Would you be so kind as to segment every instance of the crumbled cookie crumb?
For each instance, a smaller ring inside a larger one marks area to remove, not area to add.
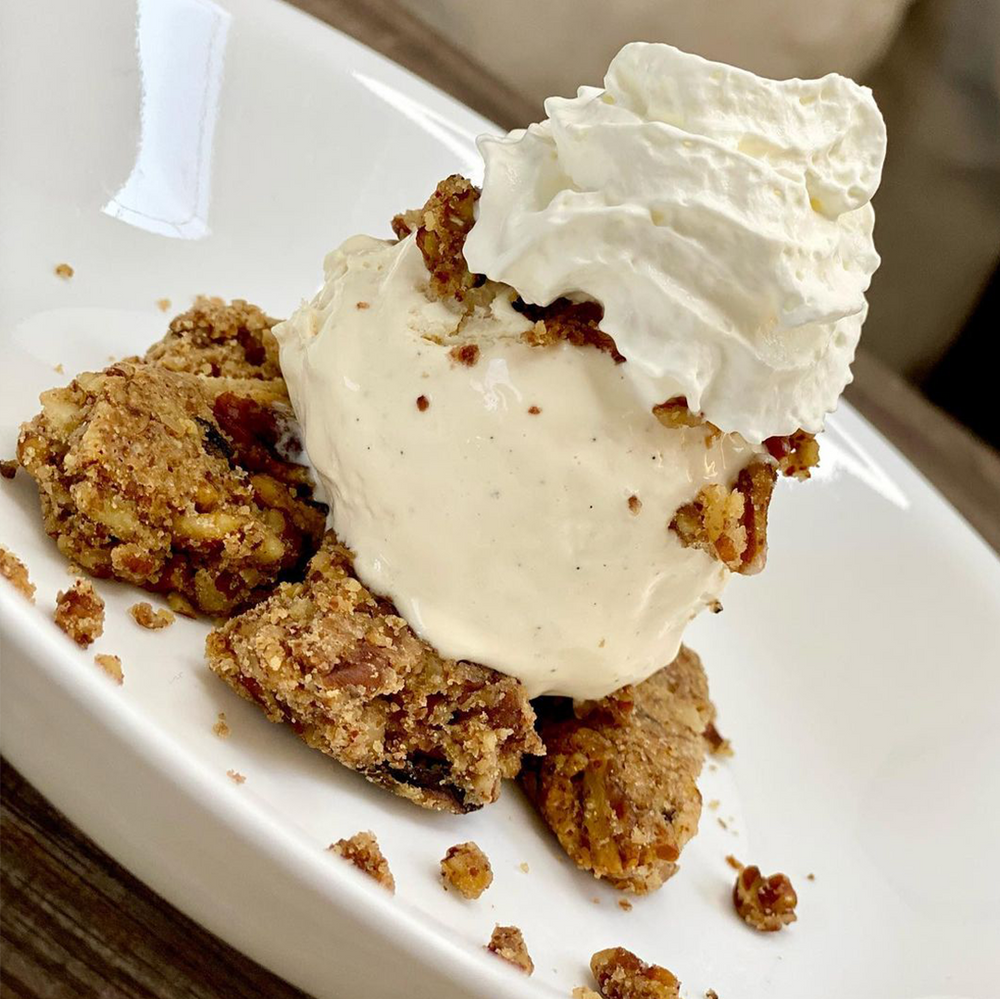
[[[172,611],[182,616],[194,619],[197,619],[198,615],[197,609],[189,599],[178,592],[174,591],[167,594],[166,600]]]
[[[642,501],[634,494],[628,497],[627,503],[629,511],[634,515],[638,515],[642,508]]]
[[[527,412],[531,415],[539,415],[541,412],[541,408],[536,405],[533,405],[528,408]]]
[[[366,301],[358,301],[356,304],[356,308],[359,310],[364,310],[370,308],[370,303]]]
[[[7,479],[14,479],[20,464],[14,459],[7,459],[5,460],[0,460],[0,476]]]
[[[764,878],[756,865],[750,865],[743,868],[737,876],[733,890],[733,901],[736,911],[747,924],[761,932],[775,932],[796,920],[797,895],[788,877],[780,872]]]
[[[64,373],[64,368],[61,362],[53,366],[53,370],[57,373],[62,374]]]
[[[717,817],[717,822],[722,829],[728,830],[728,825],[721,817]]]
[[[712,721],[705,729],[703,735],[709,746],[710,751],[713,755],[723,757],[730,757],[734,755],[734,751],[730,740],[722,736]]]
[[[690,428],[698,427],[706,423],[700,414],[691,413],[685,396],[677,396],[653,407],[653,414],[667,429]]]
[[[706,999],[719,999],[717,992],[713,989],[707,989],[704,995]]]
[[[54,269],[54,274],[59,277],[65,280],[68,280],[73,277],[75,272],[73,267],[67,263],[63,262],[56,265]]]
[[[496,954],[528,975],[533,973],[534,965],[526,947],[521,930],[515,926],[501,926],[497,924],[494,929],[486,949]]]
[[[105,654],[97,653],[94,658],[94,662],[110,677],[120,686],[123,682],[124,676],[120,657],[110,654]]]
[[[226,775],[237,784],[242,784],[246,782],[246,776],[233,769],[226,770]]]
[[[720,801],[717,799],[713,799],[709,801],[707,806],[709,810],[714,811],[718,810],[720,806]]]
[[[519,868],[523,873],[528,874],[530,870],[529,866],[527,862],[522,862],[519,864]]]
[[[618,905],[622,910],[627,912],[632,911],[633,907],[632,903],[627,899],[618,899]]]
[[[456,362],[468,367],[472,367],[478,362],[480,350],[478,344],[463,344],[453,347],[449,352],[449,356]]]
[[[815,874],[813,873],[808,873],[806,877],[808,881],[815,881]]]
[[[155,303],[160,310],[161,311],[165,312],[170,309],[172,304],[170,298],[160,298]]]
[[[217,715],[217,719],[212,728],[213,733],[220,738],[227,738],[232,733],[226,719],[225,713],[221,712]]]
[[[445,887],[451,886],[467,899],[475,899],[480,897],[493,881],[493,875],[489,859],[477,844],[470,841],[450,847],[440,863],[442,881]]]
[[[71,639],[84,648],[88,646],[103,633],[104,602],[88,580],[76,579],[69,590],[58,592],[54,621]]]
[[[591,969],[598,984],[601,996],[605,999],[678,999],[680,982],[670,971],[658,965],[645,963],[634,954],[621,946],[596,952],[591,959]]]
[[[428,409],[430,404],[428,398],[424,395],[420,395],[416,400],[416,404],[417,408],[420,412],[424,412]]]
[[[358,869],[372,878],[391,893],[395,893],[395,882],[387,861],[382,852],[374,834],[369,831],[362,831],[347,839],[341,839],[327,848],[333,853],[349,861]]]
[[[725,857],[725,860],[728,865],[735,870],[742,871],[744,866],[736,857],[730,854]]]
[[[160,609],[154,610],[151,604],[146,601],[141,601],[129,607],[129,613],[138,625],[149,630],[157,630],[170,626],[175,620],[174,613],[166,609]]]
[[[0,545],[0,575],[7,580],[30,601],[34,603],[35,585],[31,582],[27,567],[13,552]]]

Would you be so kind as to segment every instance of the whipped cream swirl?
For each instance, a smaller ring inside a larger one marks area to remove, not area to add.
[[[623,366],[641,400],[651,405],[679,395],[714,424],[754,442],[802,429],[818,432],[851,377],[850,368],[867,308],[864,295],[879,261],[872,240],[874,214],[870,202],[879,182],[885,150],[885,127],[870,90],[834,73],[818,80],[773,81],[660,44],[633,43],[624,47],[609,66],[603,90],[584,86],[574,99],[551,98],[544,103],[548,119],[503,137],[479,139],[486,166],[478,219],[464,247],[470,269],[513,286],[528,303],[547,304],[561,296],[596,299],[604,308],[603,326],[629,361]]]

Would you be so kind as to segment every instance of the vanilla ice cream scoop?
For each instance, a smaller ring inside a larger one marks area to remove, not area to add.
[[[603,89],[583,87],[576,98],[546,100],[547,120],[501,138],[480,138],[486,169],[478,218],[464,249],[471,270],[514,286],[527,302],[544,305],[561,296],[588,297],[603,304],[602,329],[614,337],[638,394],[650,405],[679,394],[717,426],[752,441],[802,430],[818,432],[850,379],[850,367],[866,311],[864,293],[879,262],[872,240],[873,216],[870,200],[878,185],[885,151],[885,126],[870,91],[835,73],[818,80],[770,80],[660,44],[633,43],[624,47],[610,64]]]
[[[871,194],[877,184],[884,144],[881,120],[868,92],[839,77],[776,84],[660,45],[624,48],[609,69],[606,89],[546,103],[550,120],[502,139],[482,139],[487,178],[464,252],[472,270],[495,278],[461,303],[436,295],[416,234],[394,243],[356,236],[327,257],[323,289],[276,329],[283,370],[308,453],[330,496],[332,528],[355,551],[357,575],[370,589],[389,598],[416,632],[446,657],[476,661],[521,679],[532,697],[547,693],[594,699],[647,677],[673,659],[690,618],[717,599],[730,574],[724,563],[669,529],[675,515],[711,486],[726,496],[743,469],[769,460],[763,439],[818,428],[846,382],[864,311],[864,290],[878,261],[871,244]],[[605,310],[600,329],[612,335],[625,362],[594,346],[539,339],[519,297],[538,306],[562,296],[599,301]],[[682,395],[712,423],[665,427],[652,406]]]

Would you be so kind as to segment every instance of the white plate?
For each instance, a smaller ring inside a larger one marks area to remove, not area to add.
[[[930,487],[846,406],[831,422],[819,475],[808,485],[782,485],[773,507],[771,557],[765,575],[730,586],[724,616],[698,621],[690,639],[707,663],[724,730],[737,745],[736,758],[703,777],[704,800],[718,799],[670,885],[623,912],[616,894],[569,864],[512,785],[497,805],[465,818],[425,813],[375,788],[306,747],[215,680],[200,660],[204,626],[182,619],[166,633],[143,633],[124,613],[137,592],[105,582],[107,633],[88,653],[77,650],[49,622],[55,591],[68,583],[64,563],[42,531],[29,478],[0,483],[0,541],[24,557],[40,590],[34,608],[0,584],[3,631],[2,751],[68,816],[157,891],[231,943],[317,996],[562,996],[589,979],[587,959],[598,948],[620,943],[675,970],[692,998],[714,987],[724,999],[996,997],[1000,911],[993,859],[1000,836],[1000,568],[995,557]],[[283,315],[319,281],[323,253],[355,230],[386,234],[391,213],[420,203],[438,179],[452,171],[476,172],[473,138],[487,123],[398,68],[292,9],[264,0],[139,0],[138,14],[121,3],[19,2],[3,4],[0,337],[2,341],[0,453],[12,454],[18,422],[36,412],[38,391],[116,356],[140,350],[165,327],[154,301],[168,296],[179,310],[198,291],[245,297]],[[781,935],[755,935],[730,912],[728,854],[791,874],[800,894],[800,921]],[[475,838],[493,859],[496,883],[480,901],[467,904],[440,890],[435,866],[449,844]],[[397,876],[394,900],[323,850],[332,840],[369,827],[377,832]],[[521,925],[537,966],[529,981],[480,950],[496,921]],[[92,665],[95,650],[120,654],[127,680],[117,688]],[[210,729],[223,709],[234,733],[223,742]],[[77,268],[69,283],[52,276],[61,260]],[[225,777],[231,767],[248,776],[242,787]]]

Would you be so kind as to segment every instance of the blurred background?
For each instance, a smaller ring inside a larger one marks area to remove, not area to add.
[[[869,295],[871,309],[862,342],[866,351],[996,448],[1000,448],[1000,422],[993,366],[986,360],[996,352],[1000,250],[1000,0],[615,0],[297,0],[293,2],[390,56],[507,128],[543,118],[542,102],[547,95],[573,95],[580,84],[599,85],[611,57],[628,40],[662,41],[772,77],[815,77],[836,70],[872,87],[886,120],[889,142],[882,187],[876,197],[876,243],[883,260]]]

